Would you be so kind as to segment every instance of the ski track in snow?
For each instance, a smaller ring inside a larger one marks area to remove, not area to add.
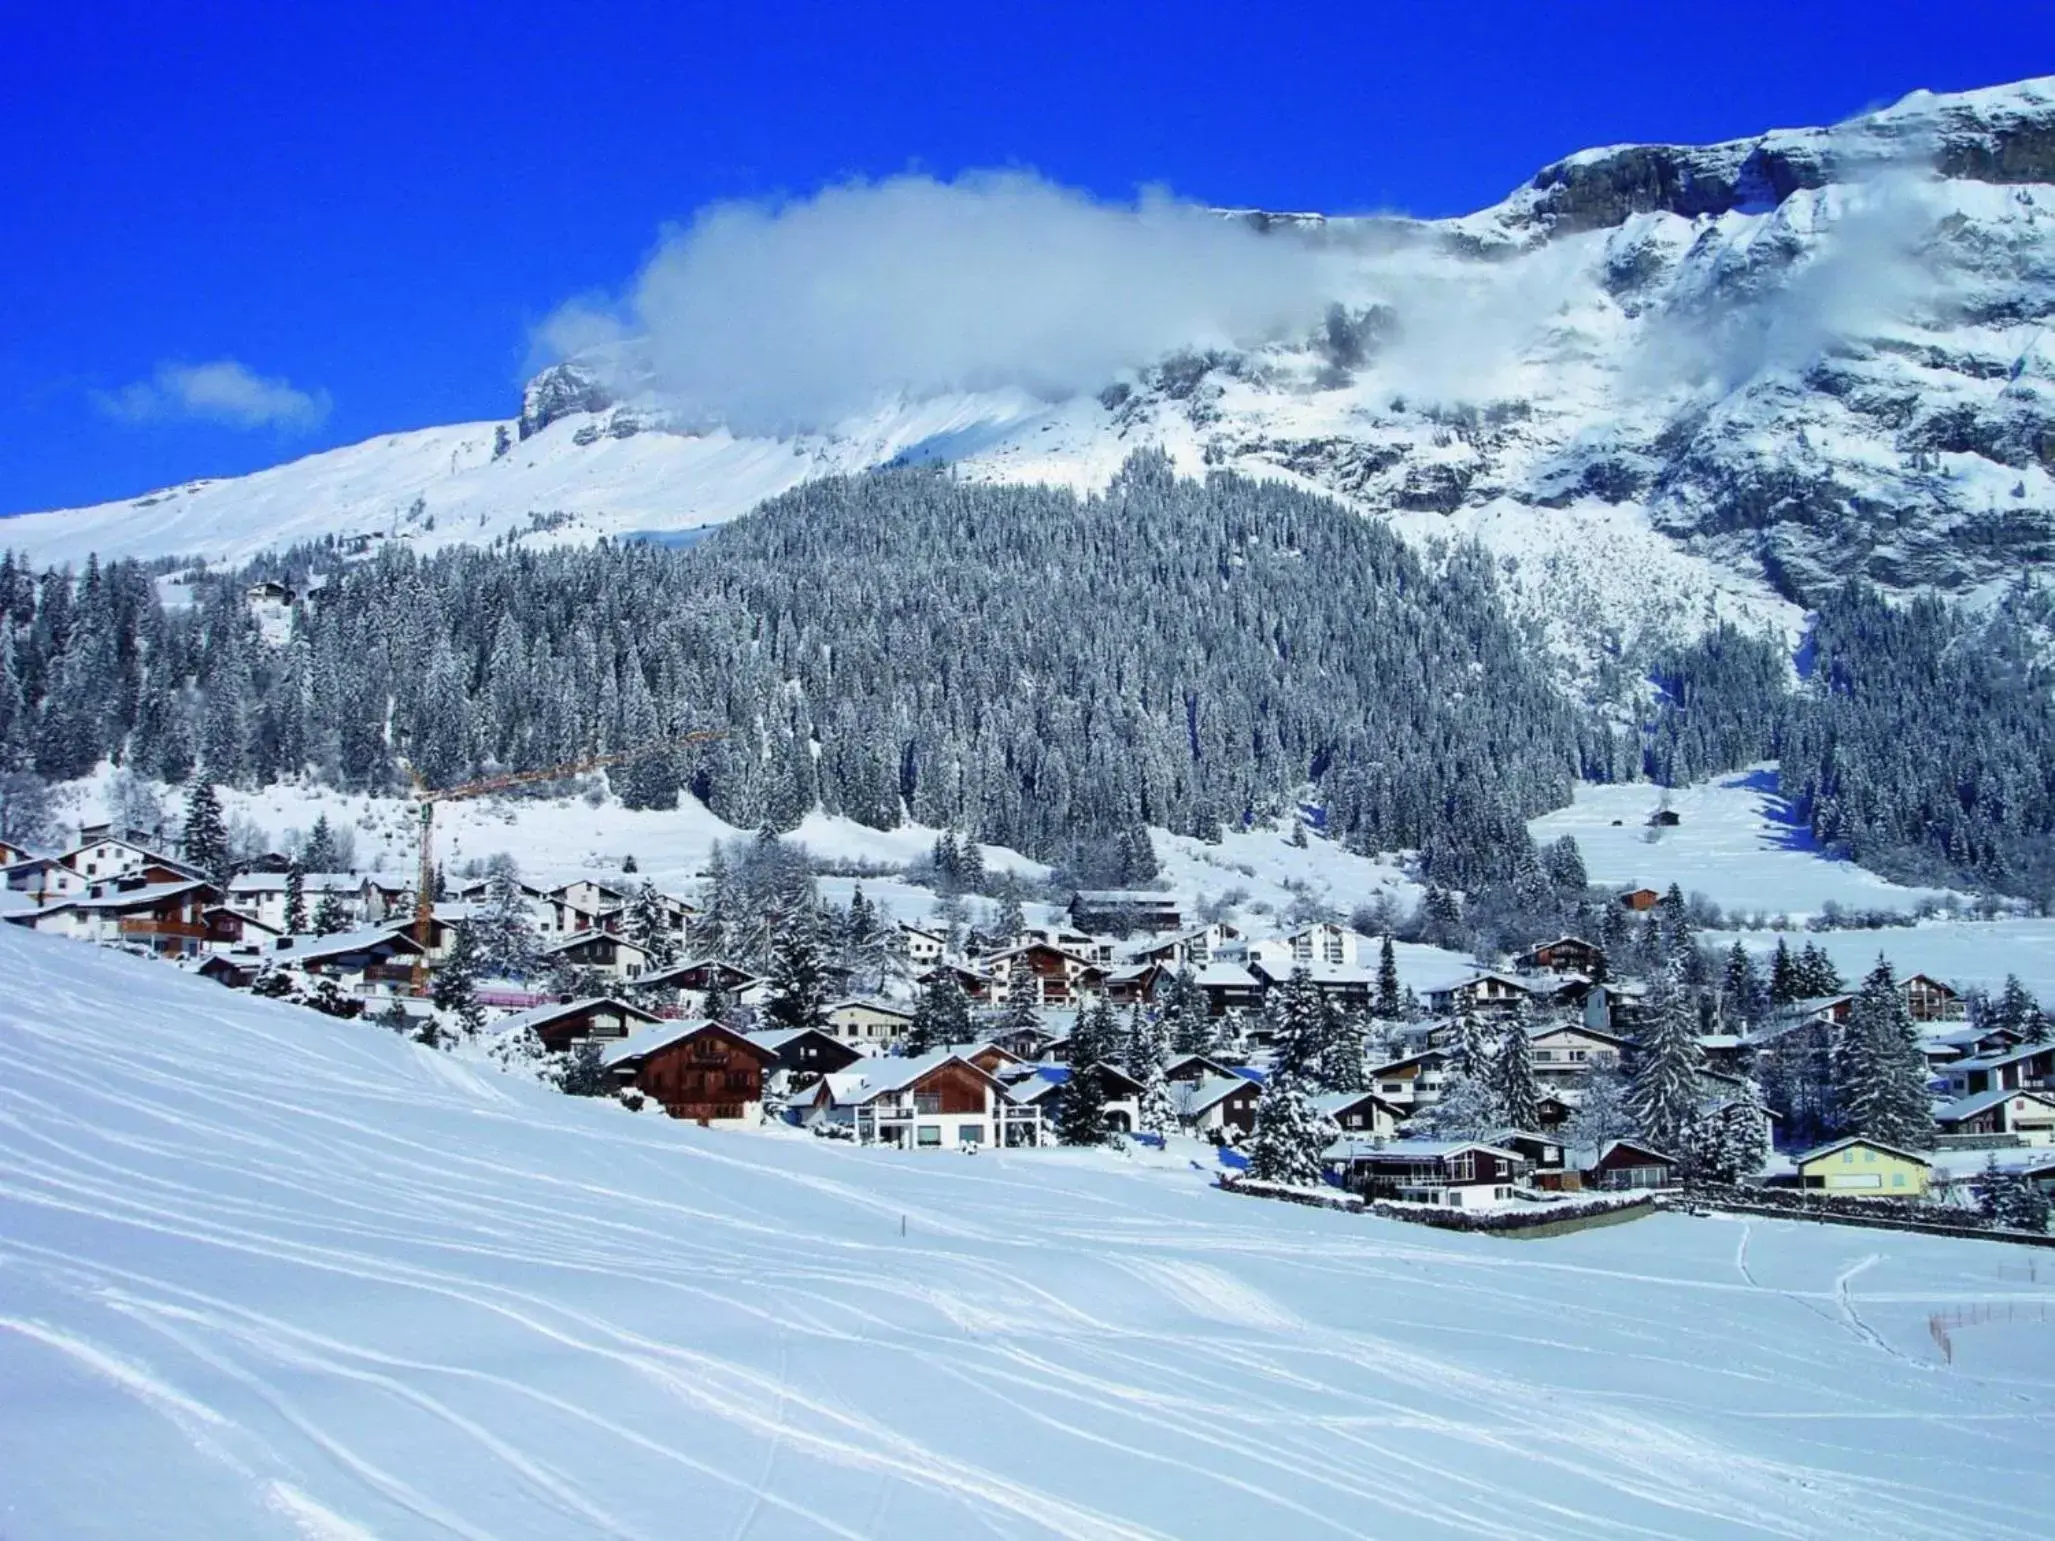
[[[2041,1535],[2054,1488],[2043,1453],[2055,1412],[2055,1359],[2043,1328],[2007,1329],[2003,1383],[1916,1362],[1891,1345],[1942,1303],[2055,1298],[2002,1269],[2006,1249],[1912,1238],[1880,1255],[1856,1232],[1666,1217],[1537,1244],[1450,1235],[1217,1194],[1174,1153],[1160,1164],[1062,1152],[908,1158],[809,1141],[707,1132],[561,1097],[431,1054],[380,1030],[240,997],[162,967],[0,929],[0,1383],[27,1389],[0,1402],[0,1527],[315,1538],[375,1536],[858,1537],[952,1533],[1120,1539],[1224,1535],[1569,1538]],[[150,1484],[105,1482],[126,1461],[148,1461]]]

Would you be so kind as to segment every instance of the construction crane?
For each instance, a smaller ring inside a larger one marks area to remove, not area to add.
[[[501,774],[446,788],[432,788],[408,760],[400,756],[397,762],[413,784],[413,796],[418,805],[419,861],[415,896],[413,935],[420,949],[412,964],[411,993],[418,998],[428,993],[428,959],[432,944],[435,883],[433,835],[434,811],[438,803],[462,800],[512,788],[625,764],[688,745],[725,738],[725,730],[697,730],[675,737],[652,741],[631,749],[589,757],[541,769]]]

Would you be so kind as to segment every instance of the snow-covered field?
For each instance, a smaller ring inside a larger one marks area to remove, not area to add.
[[[1943,897],[1943,890],[1900,887],[1852,863],[1827,857],[1778,796],[1774,766],[1761,766],[1672,791],[1648,784],[1578,785],[1572,805],[1530,821],[1530,830],[1537,843],[1574,835],[1592,882],[1619,888],[1680,886],[1686,894],[1701,893],[1729,911],[1804,920],[1830,901],[1852,908],[1912,911],[1922,900]],[[1677,826],[1652,831],[1650,817],[1665,805],[1680,817]]]
[[[0,929],[0,1532],[12,1536],[926,1536],[2021,1537],[2045,1535],[2055,1480],[2045,1454],[2055,1419],[2055,1282],[2026,1249],[1815,1227],[1668,1217],[1537,1243],[1463,1237],[1222,1195],[1182,1164],[1052,1152],[896,1157],[791,1138],[712,1133],[560,1097],[355,1025],[224,992],[167,967]],[[1940,1310],[1998,1319],[1953,1329],[1954,1364],[1942,1364],[1927,1321]]]

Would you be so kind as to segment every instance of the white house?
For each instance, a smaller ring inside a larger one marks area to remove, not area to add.
[[[280,933],[286,932],[287,878],[286,873],[244,873],[229,879],[226,906]],[[303,898],[309,920],[330,896],[352,927],[373,920],[366,907],[366,879],[351,873],[320,872],[303,874]]]
[[[1359,948],[1362,939],[1351,929],[1329,922],[1317,922],[1299,928],[1284,935],[1245,943],[1241,954],[1248,963],[1262,963],[1273,976],[1288,976],[1295,966],[1322,964],[1340,968],[1353,968],[1361,963]]]
[[[912,1023],[913,1013],[909,1010],[880,1000],[851,998],[835,1003],[828,1011],[828,1032],[868,1054],[884,1054],[903,1040]]]
[[[940,963],[947,952],[948,941],[945,934],[900,922],[899,929],[906,958],[915,968],[926,968]]]
[[[1037,1107],[1013,1102],[998,1079],[953,1050],[943,1049],[915,1058],[871,1058],[856,1067],[822,1077],[805,1120],[843,1125],[862,1143],[888,1145],[902,1150],[981,1148],[1002,1145],[1032,1145],[1040,1142],[1041,1114]]]

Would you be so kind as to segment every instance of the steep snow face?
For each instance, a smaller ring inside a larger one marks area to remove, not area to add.
[[[1706,147],[1632,146],[1587,152],[1550,167],[1496,208],[1449,222],[1224,213],[1322,251],[1334,308],[1314,334],[1145,362],[1097,396],[1052,403],[1015,391],[889,402],[821,433],[757,440],[685,424],[602,355],[554,368],[530,384],[519,420],[399,434],[232,481],[190,484],[135,501],[9,520],[5,543],[43,560],[81,560],[89,551],[230,558],[325,533],[434,545],[514,534],[555,542],[714,525],[807,478],[903,460],[951,462],[966,476],[1098,486],[1135,446],[1161,444],[1189,471],[1220,466],[1297,481],[1394,521],[1417,541],[1473,536],[1505,555],[1511,589],[1573,663],[1696,631],[1718,616],[1793,630],[1804,595],[1853,572],[1890,586],[1973,593],[2055,553],[2055,350],[2042,335],[2055,309],[2055,80],[1947,97],[1923,95],[1846,124]]]
[[[2045,1454],[2055,1388],[2047,1296],[2017,1248],[1823,1227],[1668,1216],[1554,1240],[1508,1244],[1212,1192],[1186,1160],[1058,1152],[902,1155],[693,1128],[555,1094],[384,1033],[224,991],[172,969],[0,926],[0,1488],[10,1534],[195,1536],[1062,1536],[1128,1540],[1266,1535],[1577,1538],[1647,1536],[2040,1537],[2055,1490]],[[1952,1363],[1928,1329],[1948,1312]]]

